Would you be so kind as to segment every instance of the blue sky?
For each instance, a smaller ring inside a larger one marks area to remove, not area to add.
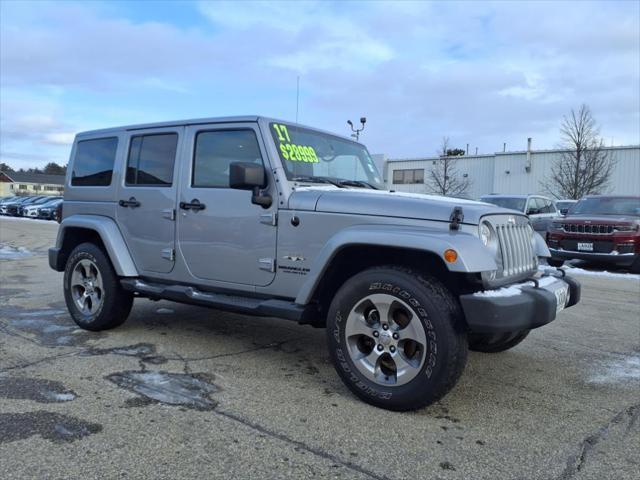
[[[640,1],[602,2],[283,2],[36,2],[0,0],[0,160],[16,167],[42,166],[48,161],[66,162],[75,131],[142,122],[228,115],[259,114],[295,120],[296,77],[300,75],[300,122],[348,135],[346,120],[366,115],[369,121],[361,138],[373,153],[385,153],[392,158],[434,155],[444,135],[452,145],[486,153],[502,150],[503,141],[511,151],[525,149],[527,137],[533,137],[534,148],[552,148],[559,143],[559,126],[563,115],[584,102],[590,106],[608,144],[640,144]]]

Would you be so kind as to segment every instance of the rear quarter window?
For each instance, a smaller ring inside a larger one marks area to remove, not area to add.
[[[71,186],[109,186],[111,183],[116,154],[118,143],[118,137],[108,137],[81,141],[77,142],[75,156],[73,162],[73,166],[71,182]]]

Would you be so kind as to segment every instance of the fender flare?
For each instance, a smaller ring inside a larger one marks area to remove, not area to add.
[[[540,233],[534,231],[535,252],[538,257],[543,257],[547,258],[552,256],[551,255],[547,245],[544,239]]]
[[[69,228],[81,228],[95,231],[101,239],[107,251],[107,253],[116,272],[119,276],[128,277],[137,277],[138,273],[137,269],[121,233],[114,220],[108,217],[96,215],[73,215],[66,218],[61,222],[57,237],[56,245],[57,249],[62,249],[66,230]]]
[[[358,225],[340,230],[327,241],[313,262],[309,273],[296,298],[295,302],[303,305],[308,303],[333,259],[339,251],[348,246],[360,245],[403,248],[432,253],[440,257],[449,271],[466,273],[488,271],[497,269],[497,264],[492,256],[482,244],[478,237],[462,231],[439,230],[417,227],[406,227],[394,225]],[[448,249],[454,249],[458,254],[457,260],[450,264],[444,260],[444,251]]]

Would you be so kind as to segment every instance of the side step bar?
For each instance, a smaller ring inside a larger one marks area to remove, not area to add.
[[[139,279],[126,278],[121,280],[121,285],[125,290],[138,293],[154,299],[164,299],[182,303],[206,306],[222,310],[259,316],[276,317],[305,323],[304,316],[307,309],[303,306],[290,301],[274,299],[260,299],[242,296],[200,291],[190,286],[156,284],[158,283],[148,283]]]

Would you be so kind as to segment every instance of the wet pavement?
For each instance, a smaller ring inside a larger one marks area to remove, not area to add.
[[[439,403],[417,412],[399,413],[383,411],[359,402],[341,383],[330,364],[325,347],[324,331],[277,319],[260,319],[171,303],[137,300],[129,320],[121,328],[96,334],[79,329],[67,314],[62,296],[62,275],[47,269],[46,248],[54,241],[57,225],[40,222],[13,222],[0,219],[0,244],[26,249],[30,254],[0,259],[0,461],[3,478],[198,478],[553,479],[636,478],[640,460],[640,280],[582,275],[583,303],[563,313],[560,320],[534,332],[519,346],[504,354],[472,354],[459,385]]]

